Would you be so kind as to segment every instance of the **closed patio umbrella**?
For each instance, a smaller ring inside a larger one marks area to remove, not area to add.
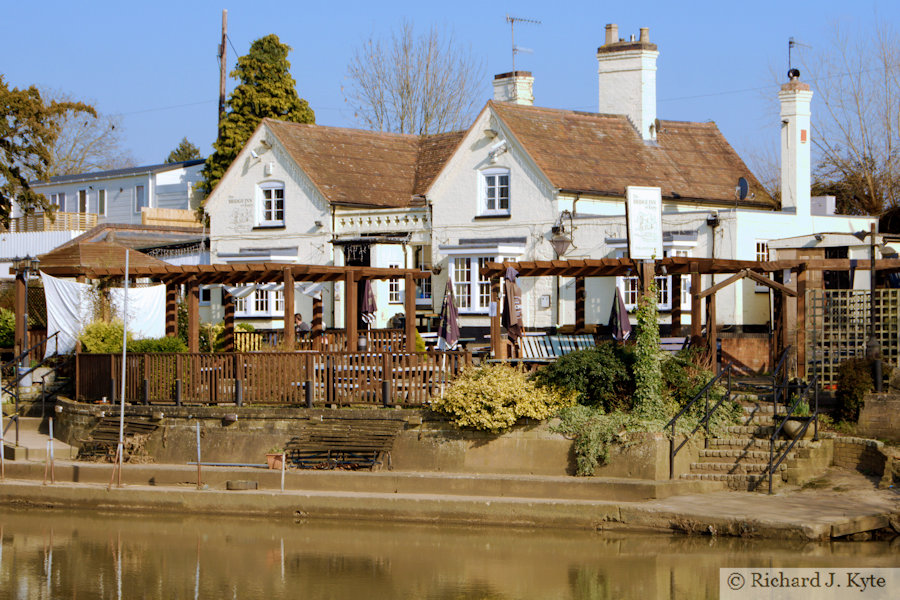
[[[523,327],[522,308],[521,291],[516,282],[517,272],[514,268],[510,267],[506,269],[505,280],[505,301],[501,324],[506,328],[509,339],[514,343],[522,334]]]
[[[377,309],[374,292],[371,280],[365,279],[364,290],[362,306],[360,308],[362,319],[368,326],[371,329],[375,322]]]
[[[632,330],[626,307],[621,293],[621,289],[617,286],[615,289],[615,293],[608,325],[613,331],[613,337],[618,341],[623,341],[629,338]]]
[[[437,345],[438,349],[443,351],[455,349],[459,339],[459,323],[458,310],[455,304],[453,291],[452,282],[448,281],[446,287],[440,317],[440,322]]]

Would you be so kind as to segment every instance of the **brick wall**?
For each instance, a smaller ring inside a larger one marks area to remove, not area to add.
[[[736,367],[740,370],[755,373],[763,373],[770,370],[769,360],[770,340],[768,336],[763,334],[743,334],[738,337],[730,337],[720,336],[722,355],[723,362],[734,362]]]
[[[866,474],[882,476],[884,472],[887,457],[883,450],[883,443],[878,441],[860,438],[841,437],[834,439],[834,465],[844,468],[856,470]]]
[[[900,441],[900,394],[895,393],[870,394],[866,395],[858,420],[859,432],[864,435],[881,439]]]

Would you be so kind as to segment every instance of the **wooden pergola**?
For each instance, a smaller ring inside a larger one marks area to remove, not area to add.
[[[500,285],[508,267],[515,268],[518,277],[566,277],[575,279],[575,330],[580,331],[585,329],[585,277],[639,276],[644,291],[655,276],[668,275],[691,275],[691,335],[693,345],[699,343],[702,337],[702,306],[704,299],[707,304],[707,341],[711,342],[716,336],[715,313],[715,295],[717,291],[741,279],[748,277],[776,291],[773,320],[775,331],[773,340],[777,353],[787,345],[787,334],[785,326],[786,297],[797,297],[797,364],[805,364],[805,339],[806,291],[810,288],[809,273],[815,271],[867,270],[873,268],[870,262],[839,259],[752,261],[683,257],[670,257],[652,261],[641,261],[625,258],[584,259],[487,263],[481,270],[482,277],[490,279],[491,302],[499,307]],[[491,318],[491,345],[495,358],[506,358],[507,347],[502,336],[500,310],[496,310]],[[879,259],[873,262],[875,270],[885,272],[900,271],[900,259]],[[672,302],[671,318],[673,331],[680,331],[682,327],[682,310],[679,302]],[[731,276],[705,290],[701,290],[701,275],[727,274]],[[785,269],[795,273],[797,278],[797,290],[790,288],[780,283]],[[673,277],[671,296],[677,299],[681,294],[681,277]]]
[[[136,251],[131,251],[128,278],[150,278],[166,285],[166,336],[177,336],[177,299],[180,286],[185,286],[188,309],[188,345],[191,352],[199,351],[199,290],[201,285],[237,286],[255,284],[284,283],[284,338],[286,346],[292,346],[295,340],[295,331],[293,323],[295,282],[345,282],[344,313],[348,350],[354,350],[358,334],[358,284],[367,280],[403,279],[405,283],[404,307],[406,318],[405,328],[407,351],[415,352],[415,336],[416,280],[430,276],[430,272],[413,269],[310,265],[287,263],[262,263],[195,265],[172,265],[158,261],[148,264],[140,258],[150,258]],[[57,277],[75,277],[80,280],[125,277],[124,246],[120,251],[107,254],[106,265],[72,263],[64,264],[49,259],[40,270]],[[233,351],[235,303],[232,295],[223,289],[226,351]],[[312,336],[323,332],[323,306],[320,298],[313,298]],[[25,280],[23,272],[16,272],[17,324],[22,318],[24,303],[17,300],[25,297]],[[19,348],[24,348],[24,329],[21,338],[17,337]]]

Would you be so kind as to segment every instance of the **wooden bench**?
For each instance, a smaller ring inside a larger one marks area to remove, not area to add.
[[[675,354],[686,347],[689,338],[685,337],[665,337],[660,339],[660,349],[670,354]]]
[[[390,466],[390,454],[395,439],[405,426],[403,421],[382,419],[374,420],[352,420],[311,422],[305,426],[301,432],[285,445],[286,462],[301,468],[331,469],[336,468],[355,469],[367,467],[371,468],[382,463],[382,458],[387,457]]]
[[[519,338],[517,344],[521,360],[544,361],[549,362],[559,357],[574,351],[592,348],[596,345],[594,337],[590,334],[560,334],[550,335],[542,334],[540,335],[526,335]]]

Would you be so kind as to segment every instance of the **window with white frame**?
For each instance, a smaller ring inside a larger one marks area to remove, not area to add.
[[[269,295],[268,291],[258,289],[253,291],[253,309],[256,314],[268,314],[270,311]]]
[[[508,169],[489,169],[481,172],[480,215],[510,215],[510,173]]]
[[[640,280],[637,275],[625,277],[617,277],[617,286],[621,289],[625,305],[628,310],[632,310],[636,308],[640,294]],[[672,307],[672,275],[659,275],[654,278],[657,289],[657,305],[659,311],[670,311]],[[681,285],[680,304],[682,309],[690,308],[690,277],[681,275]],[[691,249],[682,249],[670,248],[664,250],[664,257],[675,256],[691,256]],[[628,258],[628,251],[623,249],[615,252],[616,258]]]
[[[432,284],[431,277],[429,276],[424,278],[417,280],[416,289],[416,296],[417,304],[430,304],[432,299]],[[422,271],[431,271],[431,246],[416,246],[414,250],[414,261],[417,268]]]
[[[392,304],[399,304],[403,302],[400,283],[400,279],[396,278],[388,280],[388,302]],[[400,268],[400,264],[389,264],[388,267],[392,269],[396,269]]]
[[[106,216],[107,204],[106,206],[107,195],[107,191],[104,189],[99,189],[98,192],[98,215],[102,216]]]
[[[140,213],[143,207],[147,207],[147,201],[145,191],[145,186],[141,185],[137,185],[135,188],[135,203],[134,210],[136,213]]]
[[[85,188],[77,191],[78,203],[78,213],[86,213],[88,206],[88,192]]]
[[[211,302],[211,288],[206,286],[200,286],[199,291],[199,305],[209,305]]]
[[[768,240],[756,240],[755,245],[755,253],[756,261],[768,261],[769,257]],[[755,292],[767,293],[770,289],[766,286],[758,283],[756,283],[754,288]]]
[[[284,226],[284,184],[280,182],[268,182],[259,185],[258,225],[271,227],[278,226]]]
[[[248,310],[248,296],[243,296],[241,297],[234,297],[234,303],[235,311],[236,315],[247,315],[249,311]]]
[[[503,257],[492,256],[484,257],[460,257],[452,258],[453,267],[451,277],[457,307],[461,313],[486,313],[490,305],[490,280],[481,276],[480,272],[487,262],[501,262],[507,258]]]
[[[279,317],[283,316],[285,308],[284,290],[276,290],[256,289],[252,292],[241,296],[242,292],[238,291],[234,294],[235,315],[239,317]]]
[[[284,294],[282,290],[273,291],[272,295],[274,300],[274,312],[277,314],[284,314]]]
[[[65,192],[59,192],[50,194],[49,199],[49,204],[56,208],[60,211],[65,212],[66,208],[65,204],[66,202],[66,196]]]

